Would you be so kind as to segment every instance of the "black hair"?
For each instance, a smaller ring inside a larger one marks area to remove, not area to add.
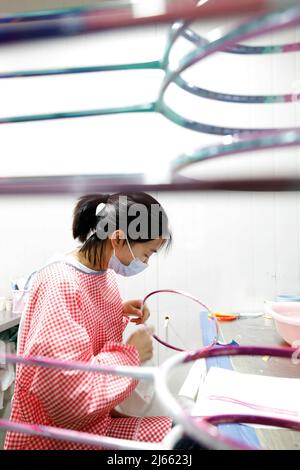
[[[78,239],[82,244],[80,251],[86,255],[89,262],[95,264],[98,262],[102,267],[105,244],[110,234],[115,230],[122,229],[130,244],[139,243],[144,243],[151,240],[162,238],[162,243],[167,249],[171,246],[172,236],[169,226],[167,216],[161,204],[153,197],[143,192],[137,193],[93,194],[82,196],[78,201],[74,209],[72,230],[74,239]],[[133,221],[136,221],[137,217],[133,206],[138,204],[142,206],[135,206],[135,208],[142,207],[143,211],[146,211],[146,223],[144,229],[141,226],[137,236],[133,237],[128,228]],[[101,203],[105,204],[104,209],[100,211],[101,213],[96,214],[96,210]],[[155,219],[153,210],[154,206],[159,212],[159,218]]]

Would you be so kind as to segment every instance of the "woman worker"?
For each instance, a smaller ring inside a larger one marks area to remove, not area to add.
[[[141,300],[122,302],[114,273],[129,276],[137,274],[147,267],[149,258],[163,247],[170,244],[171,238],[166,214],[160,204],[152,197],[144,193],[132,194],[119,194],[109,195],[90,195],[80,198],[74,210],[73,227],[73,236],[83,244],[61,260],[43,267],[36,275],[22,319],[22,329],[19,340],[19,354],[27,356],[44,356],[63,360],[80,361],[107,366],[138,366],[152,357],[152,339],[147,329],[140,329],[131,335],[125,344],[122,335],[131,315],[136,324],[144,323],[150,314],[147,308],[141,309]],[[125,417],[113,409],[133,392],[138,382],[133,378],[71,370],[52,369],[25,366],[18,364],[16,374],[15,390],[12,405],[11,421],[42,424],[124,439],[152,442],[161,442],[171,428],[172,422],[169,417]],[[7,432],[5,449],[94,449],[90,446],[12,432]]]

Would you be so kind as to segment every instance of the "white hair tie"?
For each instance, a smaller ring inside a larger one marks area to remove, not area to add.
[[[101,202],[97,207],[96,210],[96,216],[99,216],[101,212],[105,209],[106,205],[106,204]]]

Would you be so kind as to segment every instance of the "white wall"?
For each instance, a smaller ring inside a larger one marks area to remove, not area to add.
[[[119,279],[123,297],[140,297],[157,288],[178,288],[198,296],[215,310],[260,310],[264,299],[271,298],[280,293],[300,293],[299,258],[299,218],[300,207],[298,194],[282,194],[178,193],[156,195],[168,211],[174,235],[174,246],[169,255],[159,254],[145,274],[133,279]],[[18,175],[141,172],[161,175],[175,156],[188,149],[214,142],[221,138],[199,134],[177,127],[159,115],[125,115],[0,126],[1,158],[1,176]],[[134,104],[155,99],[162,76],[161,72],[126,72],[103,75],[72,76],[0,81],[0,116]],[[75,245],[71,237],[71,216],[76,197],[65,196],[0,197],[0,295],[9,295],[9,279],[28,273],[42,264],[56,251],[67,251]],[[111,32],[81,38],[6,47],[1,51],[0,65],[2,71],[8,70],[96,64],[157,59],[161,56],[167,28],[154,26],[120,33]],[[299,79],[300,55],[294,53],[259,57],[240,57],[219,54],[194,68],[185,75],[204,87],[231,93],[292,93]],[[188,117],[215,124],[237,126],[290,126],[299,124],[299,104],[290,104],[242,106],[203,100],[190,96],[172,87],[168,94],[168,103]],[[299,149],[286,151],[267,152],[200,166],[192,171],[205,176],[228,174],[252,175],[257,174],[297,174],[299,170]],[[290,42],[300,40],[300,32],[292,31],[255,40],[251,44]],[[194,322],[183,315],[173,326],[188,339],[195,330]],[[204,33],[219,24],[221,20],[197,25],[196,29]],[[188,44],[182,42],[177,51],[189,50]],[[153,322],[158,329],[162,324],[154,317]],[[166,354],[160,350],[160,360]]]

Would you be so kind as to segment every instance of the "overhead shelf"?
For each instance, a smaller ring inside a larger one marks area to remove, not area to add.
[[[76,195],[89,192],[136,192],[141,191],[150,192],[203,191],[250,191],[267,192],[274,191],[285,192],[300,191],[300,179],[296,177],[268,178],[232,179],[191,180],[183,177],[179,177],[174,181],[170,183],[148,183],[144,180],[142,175],[125,176],[85,175],[66,175],[64,176],[22,177],[0,177],[0,195],[18,195],[67,194]]]

